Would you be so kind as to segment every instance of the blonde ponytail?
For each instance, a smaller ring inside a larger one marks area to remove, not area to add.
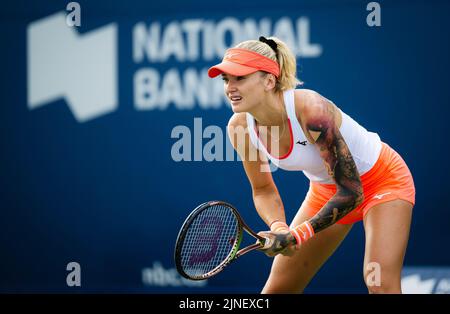
[[[293,89],[298,85],[303,83],[296,78],[296,58],[289,48],[283,41],[276,37],[267,37],[272,40],[277,44],[277,53],[266,43],[256,40],[250,40],[239,43],[236,47],[250,50],[258,53],[275,61],[277,61],[280,67],[280,75],[277,80],[276,91],[283,91]]]

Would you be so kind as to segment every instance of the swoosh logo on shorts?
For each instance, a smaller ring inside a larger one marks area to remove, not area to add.
[[[376,198],[381,200],[385,195],[391,194],[391,192],[386,192],[388,193],[378,194],[377,194],[372,198]]]

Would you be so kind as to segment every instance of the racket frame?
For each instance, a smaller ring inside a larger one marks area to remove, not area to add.
[[[221,201],[210,201],[200,205],[192,211],[186,219],[181,228],[177,237],[174,258],[176,267],[180,275],[188,279],[195,280],[203,280],[212,277],[220,272],[233,261],[245,254],[253,250],[263,248],[266,239],[255,233],[244,221],[235,207],[228,203]],[[224,260],[211,270],[204,274],[193,276],[187,274],[184,270],[181,264],[181,253],[184,241],[192,221],[204,210],[212,206],[216,206],[218,205],[225,206],[231,210],[237,221],[237,233],[231,251]],[[253,244],[240,249],[239,250],[243,237],[243,232],[244,230],[259,241]]]

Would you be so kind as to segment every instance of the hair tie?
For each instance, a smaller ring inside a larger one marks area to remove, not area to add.
[[[278,53],[278,49],[277,44],[274,40],[265,38],[264,36],[260,36],[259,39],[259,41],[263,42],[270,46],[275,53]]]

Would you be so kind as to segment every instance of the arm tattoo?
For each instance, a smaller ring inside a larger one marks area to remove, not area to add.
[[[315,142],[323,159],[329,174],[335,181],[337,190],[335,194],[310,221],[315,233],[320,231],[335,223],[359,205],[363,199],[363,191],[358,171],[348,147],[334,121],[334,112],[328,109],[327,112],[311,119],[307,123],[307,128],[312,131],[321,133]]]

